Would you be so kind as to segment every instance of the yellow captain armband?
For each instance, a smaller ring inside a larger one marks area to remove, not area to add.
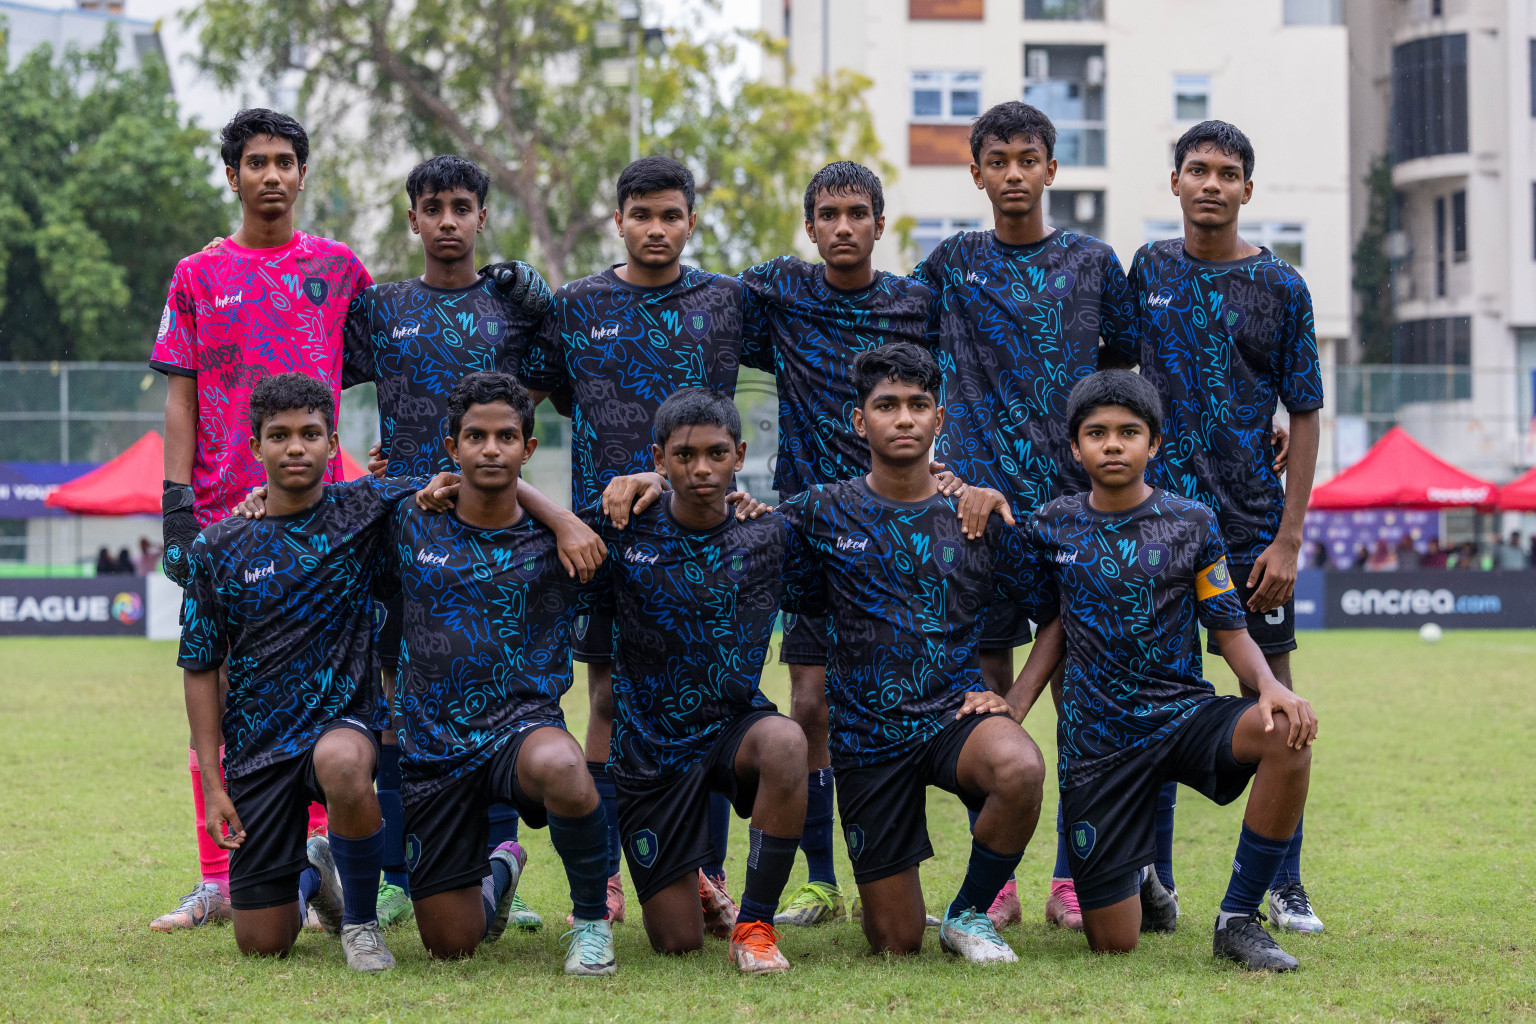
[[[1224,557],[1199,571],[1196,578],[1197,600],[1204,601],[1235,590],[1228,568],[1226,558]]]

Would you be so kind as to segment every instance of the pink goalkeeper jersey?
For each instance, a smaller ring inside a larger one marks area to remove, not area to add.
[[[338,402],[342,378],[343,326],[352,299],[373,282],[359,260],[345,244],[297,231],[289,244],[269,249],[249,249],[225,240],[217,249],[183,258],[177,265],[149,365],[161,372],[193,377],[197,380],[198,416],[192,482],[197,520],[204,526],[226,517],[250,489],[265,482],[264,466],[249,452],[249,398],[254,385],[269,374],[298,371],[327,382]],[[327,481],[342,480],[339,456],[328,468]]]

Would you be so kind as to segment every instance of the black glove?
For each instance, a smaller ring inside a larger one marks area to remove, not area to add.
[[[193,511],[193,492],[189,485],[163,481],[162,509],[163,544],[162,567],[166,576],[184,589],[190,581],[190,548],[201,530]]]
[[[503,296],[523,313],[533,318],[541,318],[552,302],[552,294],[547,283],[531,265],[521,261],[508,261],[488,265],[479,269],[480,274],[490,276]]]

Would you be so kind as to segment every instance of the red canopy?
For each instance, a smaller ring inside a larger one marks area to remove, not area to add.
[[[345,448],[340,448],[340,456],[344,481],[351,481],[367,475],[367,470],[352,458]]]
[[[104,516],[141,514],[160,515],[162,486],[164,474],[162,437],[152,429],[116,458],[81,476],[62,485],[46,498],[45,504],[78,514]]]
[[[1498,504],[1500,509],[1512,511],[1536,511],[1536,468],[1533,468],[1500,489]]]
[[[1465,507],[1487,511],[1495,504],[1498,488],[1493,484],[1460,470],[1431,453],[1396,425],[1355,464],[1312,492],[1309,508],[1320,510],[1351,510],[1385,508],[1424,510]]]

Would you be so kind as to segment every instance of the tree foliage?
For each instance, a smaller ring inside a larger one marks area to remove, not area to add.
[[[206,0],[188,15],[201,36],[202,64],[225,88],[255,78],[273,84],[302,66],[304,99],[313,131],[335,150],[349,152],[357,172],[379,178],[383,166],[396,178],[401,157],[458,151],[485,167],[507,208],[492,210],[501,230],[492,240],[500,255],[525,256],[528,243],[552,284],[590,272],[610,246],[614,182],[628,158],[629,88],[603,84],[602,61],[619,55],[597,49],[594,26],[617,17],[612,0]],[[735,60],[732,41],[700,37],[687,23],[666,26],[666,51],[642,57],[643,153],[663,153],[686,161],[698,177],[701,219],[692,257],[711,269],[728,270],[792,248],[801,224],[800,195],[809,176],[829,158],[876,160],[878,146],[863,96],[869,80],[845,73],[808,93],[767,83],[721,84],[721,72]],[[398,229],[401,189],[372,182],[376,194],[390,196],[392,228]],[[385,249],[373,268],[379,274],[406,257],[404,248]],[[362,128],[350,142],[341,137],[348,122]]]
[[[1393,196],[1390,165],[1384,153],[1374,159],[1364,180],[1368,187],[1367,219],[1354,250],[1353,287],[1358,297],[1358,336],[1361,342],[1363,363],[1386,363],[1391,361],[1393,315],[1391,293],[1392,262],[1388,250],[1390,228],[1390,212]]]
[[[214,235],[227,233],[230,208],[210,178],[214,167],[196,150],[210,142],[207,133],[180,121],[164,63],[148,56],[139,70],[118,67],[119,38],[111,31],[100,47],[58,55],[46,44],[23,56],[13,67],[0,66],[0,177],[7,185],[0,193],[0,359],[144,359],[153,340],[175,262]]]

